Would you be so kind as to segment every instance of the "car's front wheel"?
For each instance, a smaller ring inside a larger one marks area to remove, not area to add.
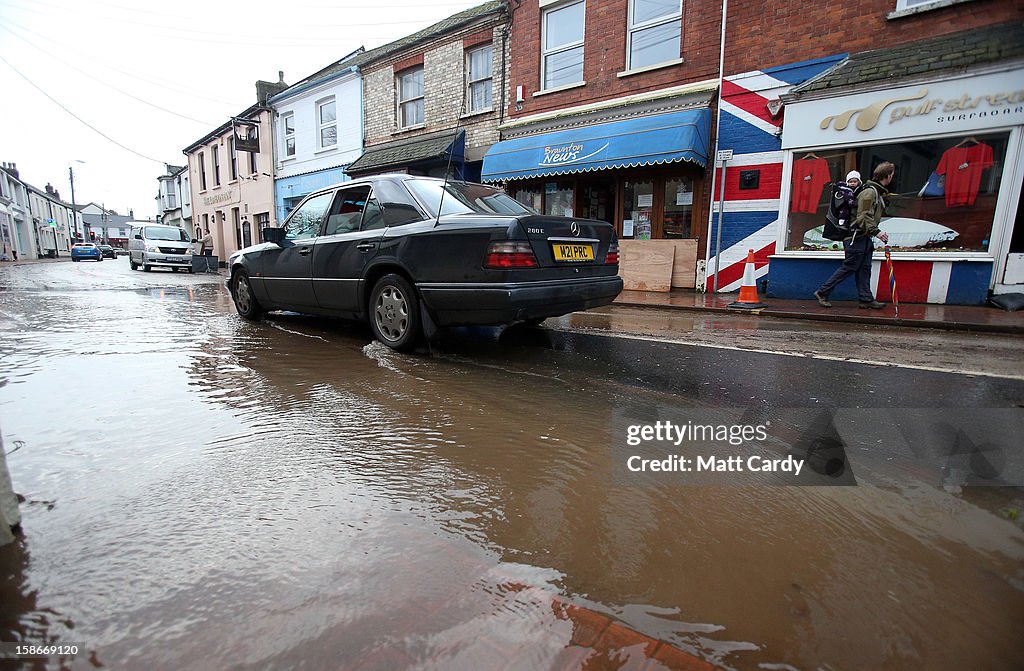
[[[138,264],[129,258],[130,268],[131,270],[135,271],[139,268]]]
[[[264,311],[254,295],[247,273],[243,270],[237,270],[234,275],[231,284],[231,293],[237,310],[240,316],[246,319],[255,321],[260,319]]]
[[[420,322],[419,307],[414,290],[405,278],[396,274],[388,274],[379,279],[372,290],[368,307],[370,323],[374,336],[390,348],[400,351],[408,351],[414,347],[420,335]]]

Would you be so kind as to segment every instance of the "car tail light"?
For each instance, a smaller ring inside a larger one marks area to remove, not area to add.
[[[538,263],[535,255],[529,242],[521,241],[501,241],[490,243],[487,250],[484,261],[484,267],[492,269],[524,268],[537,267]]]
[[[605,259],[605,264],[613,265],[619,263],[619,247],[617,241],[613,241],[610,245]]]

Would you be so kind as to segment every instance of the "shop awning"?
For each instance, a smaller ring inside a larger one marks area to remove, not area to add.
[[[691,162],[703,167],[707,166],[710,123],[710,109],[702,108],[598,124],[499,142],[492,147],[484,157],[482,180],[492,182],[559,175],[618,168],[629,168],[676,162]]]
[[[346,168],[346,172],[351,175],[361,174],[406,168],[414,164],[432,161],[447,161],[451,152],[451,160],[457,164],[463,162],[465,131],[444,131],[442,132],[391,142],[368,148],[360,157]]]

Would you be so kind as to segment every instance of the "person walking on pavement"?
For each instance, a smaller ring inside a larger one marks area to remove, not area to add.
[[[850,237],[843,240],[844,262],[822,286],[813,293],[821,307],[833,307],[828,298],[832,290],[848,276],[854,275],[856,283],[860,308],[882,309],[886,304],[875,300],[870,288],[871,266],[874,247],[873,238],[877,237],[884,243],[888,242],[888,235],[878,227],[887,205],[884,197],[888,194],[887,188],[895,175],[895,166],[890,162],[883,162],[875,168],[872,177],[856,195],[856,213]],[[855,171],[848,174],[848,184]]]
[[[212,252],[213,240],[212,236],[208,229],[207,229],[201,240],[202,248],[202,255],[208,256],[212,256]]]

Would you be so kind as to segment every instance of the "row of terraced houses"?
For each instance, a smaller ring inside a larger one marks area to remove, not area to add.
[[[390,44],[349,54],[295,83],[258,82],[256,102],[184,148],[188,163],[160,177],[164,220],[211,230],[219,258],[260,240],[262,227],[279,225],[302,197],[323,186],[375,173],[403,172],[493,183],[542,213],[601,219],[613,223],[623,244],[622,271],[627,287],[666,290],[676,286],[732,292],[739,287],[748,250],[755,252],[756,277],[770,297],[809,297],[843,254],[820,234],[831,184],[857,169],[867,178],[882,160],[898,166],[888,228],[904,302],[982,303],[991,291],[1019,291],[1024,283],[1024,226],[1020,199],[1024,177],[1024,5],[1002,0],[795,0],[780,3],[740,0],[503,0],[484,3]],[[884,298],[877,260],[873,280]]]

